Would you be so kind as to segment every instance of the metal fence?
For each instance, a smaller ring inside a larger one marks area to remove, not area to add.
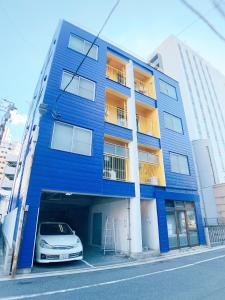
[[[207,226],[209,239],[211,246],[214,246],[221,245],[225,244],[225,224],[219,224],[221,225],[217,225]]]

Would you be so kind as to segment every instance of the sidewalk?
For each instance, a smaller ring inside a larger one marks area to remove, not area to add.
[[[94,272],[103,270],[116,269],[135,266],[146,264],[153,264],[159,262],[163,262],[183,257],[188,256],[210,252],[222,249],[225,249],[225,246],[212,247],[202,246],[198,246],[193,248],[185,248],[177,250],[173,250],[168,253],[157,255],[159,256],[144,257],[125,262],[107,264],[99,265],[95,267],[80,268],[76,269],[58,270],[59,271],[53,270],[49,272],[38,272],[22,274],[17,274],[15,279],[19,280],[22,279],[36,278],[57,276],[69,274],[76,274],[90,272]],[[0,276],[0,281],[5,281],[13,279],[9,276]]]

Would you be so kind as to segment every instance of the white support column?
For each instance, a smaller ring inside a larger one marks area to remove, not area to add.
[[[127,106],[128,112],[128,126],[132,131],[133,137],[133,141],[129,143],[129,161],[130,179],[135,185],[135,197],[130,199],[130,226],[131,250],[131,254],[136,254],[142,252],[142,239],[141,218],[140,195],[140,187],[139,170],[138,151],[137,136],[136,115],[135,94],[134,85],[134,81],[133,62],[129,61],[126,72],[128,85],[131,89],[131,96],[128,100]]]

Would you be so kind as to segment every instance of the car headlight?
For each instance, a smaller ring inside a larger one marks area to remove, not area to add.
[[[79,237],[77,237],[76,242],[77,243],[81,243],[81,241]]]
[[[48,244],[45,240],[41,240],[40,243],[40,247],[50,249],[52,248],[52,246]]]

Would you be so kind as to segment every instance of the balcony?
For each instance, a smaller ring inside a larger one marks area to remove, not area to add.
[[[129,161],[128,159],[129,155],[128,148],[125,146],[114,144],[105,141],[104,146],[104,161],[103,174],[103,178],[107,179],[123,181],[128,181],[128,169]]]
[[[155,89],[154,78],[152,75],[152,74],[145,72],[136,68],[135,67],[134,74],[134,78],[135,90],[140,93],[151,98],[156,99]]]
[[[1,188],[8,191],[12,190],[13,182],[13,180],[11,180],[6,177],[3,178],[5,179],[3,179],[1,184]]]
[[[126,78],[126,63],[118,58],[112,55],[113,54],[108,54],[107,58],[106,77],[125,86],[127,85]]]
[[[136,106],[136,114],[137,130],[138,132],[153,136],[159,138],[160,136],[159,126],[158,121],[158,115],[157,110],[137,103]]]
[[[162,159],[162,155],[160,150],[153,150],[148,149],[148,151],[145,151],[141,149],[139,149],[139,170],[140,182],[141,184],[156,185],[165,186],[165,180],[164,169]]]
[[[107,65],[107,72],[106,74],[107,78],[108,78],[121,84],[126,86],[126,76],[125,72],[113,67],[109,65]]]
[[[105,115],[105,121],[114,124],[119,125],[117,126],[127,127],[127,110],[126,101],[127,101],[126,97],[120,94],[110,90],[106,90],[106,96]]]
[[[110,123],[118,125],[118,126],[127,127],[127,111],[119,107],[114,106],[107,104],[106,103],[105,112],[105,121]]]
[[[14,167],[9,166],[11,165],[7,165],[5,168],[5,175],[9,180],[13,180],[15,175],[15,172],[16,168]]]
[[[12,167],[16,167],[17,163],[18,155],[16,155],[12,153],[8,153],[6,159],[6,160],[9,166],[10,165]]]

